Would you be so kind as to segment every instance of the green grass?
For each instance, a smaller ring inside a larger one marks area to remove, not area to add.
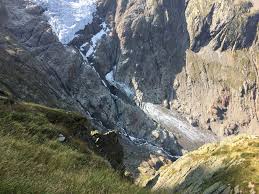
[[[33,104],[20,103],[12,106],[6,105],[0,99],[0,193],[82,193],[91,193],[95,194],[108,193],[148,193],[148,191],[137,187],[127,181],[111,168],[107,161],[100,157],[91,150],[90,144],[82,141],[82,137],[87,136],[91,129],[89,122],[78,114],[49,108]],[[60,143],[57,139],[60,133],[64,134],[67,138],[66,142]]]
[[[240,193],[259,193],[259,138],[257,137],[245,135],[238,135],[240,136],[228,138],[218,143],[208,144],[203,146],[197,150],[188,153],[173,163],[163,167],[160,170],[160,180],[157,181],[156,189],[167,188],[169,193],[216,193],[221,189],[227,188],[231,190],[223,193],[234,193],[235,188],[239,188]]]
[[[259,192],[259,138],[251,138],[247,136],[240,136],[231,141],[227,140],[226,142],[222,142],[220,146],[210,152],[206,153],[207,152],[201,152],[200,155],[205,158],[211,158],[215,157],[219,159],[224,159],[223,162],[222,167],[218,169],[212,177],[204,182],[202,186],[205,188],[209,185],[213,185],[215,183],[220,182],[226,185],[230,185],[234,187],[234,186],[239,185],[239,188],[246,193],[250,192],[249,182],[252,182],[255,186],[255,191]]]

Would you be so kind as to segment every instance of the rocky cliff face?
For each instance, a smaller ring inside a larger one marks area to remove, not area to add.
[[[108,38],[117,42],[116,53],[116,58],[109,62],[105,60],[109,68],[104,70],[103,74],[107,74],[109,70],[114,70],[114,79],[127,85],[135,93],[134,100],[141,104],[145,102],[158,103],[168,108],[175,109],[189,116],[190,120],[199,121],[199,125],[203,128],[211,130],[219,136],[234,134],[241,132],[258,133],[258,81],[258,3],[254,1],[236,1],[230,0],[201,2],[203,1],[184,1],[120,1],[116,3],[111,1],[101,1],[99,7],[100,15],[104,15],[108,21],[112,21],[113,35]],[[97,68],[104,66],[102,56],[97,51],[103,49],[103,45],[108,43],[104,40],[97,49],[95,56],[93,60]]]
[[[154,161],[150,168],[157,170],[157,163],[167,164],[167,159],[180,155],[186,150],[193,150],[206,143],[214,141],[219,137],[242,133],[258,134],[259,124],[258,59],[259,13],[258,2],[237,0],[211,1],[177,0],[107,0],[89,1],[91,8],[87,7],[89,18],[85,18],[84,11],[74,15],[73,9],[83,9],[87,4],[80,5],[72,1],[71,7],[64,6],[60,1],[52,1],[51,5],[45,0],[2,0],[0,4],[0,88],[7,90],[17,98],[80,112],[90,119],[95,127],[101,131],[117,130],[122,136],[122,141],[126,150],[124,162],[135,178],[141,172],[136,168],[144,160]],[[75,20],[69,29],[65,28],[69,23],[62,24],[64,13],[59,12],[64,8]],[[81,25],[80,17],[85,22],[85,26]]]
[[[189,0],[185,2],[181,1],[118,1],[116,9],[107,7],[107,1],[101,2],[100,12],[107,10],[106,18],[113,21],[112,26],[115,32],[114,40],[119,41],[119,49],[117,49],[115,67],[115,80],[125,83],[135,92],[135,100],[140,103],[148,102],[161,104],[168,108],[175,109],[190,116],[190,120],[199,120],[201,127],[212,130],[220,136],[241,132],[258,133],[258,77],[258,4],[254,1],[212,1],[206,2]],[[101,56],[97,49],[95,60],[98,67]],[[107,8],[116,10],[111,11]]]
[[[209,2],[203,5],[198,1],[189,1],[186,11],[188,30],[190,37],[190,47],[187,51],[185,68],[177,77],[174,82],[176,90],[175,97],[173,101],[173,107],[191,115],[200,121],[201,126],[212,130],[220,136],[235,134],[239,132],[246,132],[258,134],[258,69],[258,24],[259,18],[258,11],[258,6],[256,2],[234,1],[217,1]]]
[[[117,96],[111,92],[112,88],[108,88],[106,84],[95,69],[89,62],[82,57],[80,51],[72,45],[68,46],[61,43],[53,32],[48,22],[48,18],[44,15],[44,9],[27,1],[18,1],[14,0],[1,2],[1,9],[6,10],[1,19],[6,22],[1,23],[1,40],[0,59],[1,72],[0,70],[1,81],[0,86],[14,95],[18,99],[36,102],[48,105],[54,107],[62,107],[71,110],[79,111],[92,121],[93,126],[101,131],[107,131],[114,129],[121,133],[124,139],[125,147],[129,146],[133,151],[137,149],[139,144],[143,145],[141,151],[138,155],[139,159],[149,157],[148,153],[153,153],[164,157],[181,154],[181,149],[175,139],[174,135],[167,132],[155,122],[151,119],[124,94],[115,88],[113,90],[118,92]],[[157,130],[161,135],[153,137],[152,130]]]

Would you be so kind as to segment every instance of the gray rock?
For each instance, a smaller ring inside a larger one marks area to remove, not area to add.
[[[64,142],[66,139],[64,135],[60,134],[59,133],[58,140],[60,142]]]
[[[1,46],[0,51],[0,75],[1,81],[0,86],[7,86],[18,99],[39,103],[53,107],[63,108],[80,112],[91,120],[93,126],[101,131],[108,131],[112,129],[125,130],[132,136],[149,141],[159,147],[164,147],[163,140],[164,137],[159,138],[155,141],[150,138],[152,131],[157,129],[157,123],[145,115],[145,113],[130,99],[126,98],[119,98],[112,93],[110,88],[106,87],[102,80],[104,75],[108,72],[110,67],[113,62],[109,62],[108,58],[113,57],[112,61],[116,61],[117,57],[111,55],[112,53],[107,54],[106,50],[111,47],[116,47],[117,42],[112,39],[106,43],[107,47],[100,48],[97,52],[99,54],[96,59],[100,61],[94,64],[98,71],[86,61],[84,61],[76,47],[87,37],[82,35],[81,39],[76,41],[72,41],[69,46],[65,46],[60,43],[48,23],[46,18],[39,7],[33,6],[26,9],[27,1],[9,0],[3,0],[3,4],[6,6],[10,16],[5,29],[0,27],[0,42]],[[167,141],[172,140],[170,144],[166,149],[180,151],[179,147],[173,137],[166,137]],[[64,136],[57,138],[61,141],[65,141]],[[105,69],[105,61],[111,64]]]
[[[67,46],[62,45],[52,31],[43,13],[43,9],[37,6],[27,6],[28,1],[14,0],[2,0],[0,4],[0,74],[0,86],[8,87],[16,98],[39,103],[54,107],[60,107],[81,112],[92,121],[93,125],[102,131],[107,131],[111,129],[126,130],[127,134],[156,146],[161,147],[174,154],[182,153],[174,137],[164,133],[152,135],[152,132],[160,129],[159,125],[147,116],[137,105],[146,102],[161,104],[168,108],[177,108],[180,112],[194,116],[199,115],[201,128],[207,125],[206,120],[210,115],[209,109],[217,99],[223,87],[228,86],[231,95],[230,102],[231,111],[225,110],[221,120],[223,124],[231,120],[236,121],[242,119],[257,122],[259,113],[257,109],[258,101],[258,68],[254,59],[258,54],[258,13],[253,11],[251,3],[240,3],[234,4],[229,0],[207,1],[203,4],[194,0],[185,1],[179,0],[173,1],[169,0],[159,1],[143,0],[121,1],[99,0],[95,20],[83,30],[79,32],[77,37]],[[111,33],[100,41],[96,48],[95,57],[89,57],[90,64],[81,57],[78,48],[100,30],[100,25],[104,20],[109,26]],[[108,84],[104,79],[106,74],[111,71],[115,66],[114,79],[132,89],[135,96],[128,96],[118,88]],[[221,123],[215,121],[209,125],[216,134]],[[240,90],[236,95],[236,88],[240,88],[245,83],[249,83],[244,86],[244,93],[240,98]],[[125,147],[131,151],[129,144],[125,143]],[[230,129],[230,133],[234,133],[234,129]],[[250,48],[249,52],[244,48]],[[253,128],[258,129],[257,124]]]
[[[4,25],[8,19],[8,14],[7,10],[5,6],[1,1],[0,3],[0,27]]]

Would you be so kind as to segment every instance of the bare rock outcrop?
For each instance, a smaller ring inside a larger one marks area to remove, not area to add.
[[[258,5],[255,1],[231,0],[216,1],[178,0],[127,0],[96,0],[97,11],[94,15],[93,22],[77,33],[75,38],[66,46],[61,43],[48,22],[48,18],[44,14],[45,9],[26,0],[2,0],[0,6],[0,89],[5,88],[18,99],[40,103],[55,107],[60,107],[81,112],[92,121],[94,126],[102,131],[117,130],[122,134],[124,145],[127,149],[128,156],[141,145],[146,145],[138,156],[149,159],[151,154],[168,158],[172,155],[182,155],[183,149],[191,150],[216,139],[214,134],[221,136],[235,135],[242,132],[255,134],[259,134],[259,94],[258,89],[259,81],[258,46],[259,31],[258,22],[259,18]],[[184,125],[175,126],[175,122],[161,122],[153,115],[158,112],[162,112],[168,118],[189,117],[190,125],[184,120]],[[92,38],[102,30],[105,24],[105,33],[95,45],[91,45]],[[146,103],[158,108],[150,115],[143,111]],[[203,137],[206,133],[210,138],[204,138],[200,141],[186,141],[194,138],[185,138],[193,134]],[[125,162],[130,164],[130,159],[126,157]],[[91,48],[93,53],[86,55]],[[207,131],[199,131],[200,127]],[[140,158],[137,165],[141,163]],[[134,169],[129,165],[129,169]]]
[[[53,107],[59,107],[80,112],[90,119],[94,127],[103,132],[115,129],[130,141],[134,141],[133,137],[159,148],[163,152],[163,147],[169,153],[173,153],[177,155],[181,155],[181,149],[175,140],[174,136],[166,137],[172,139],[171,143],[166,145],[161,143],[164,137],[162,136],[157,139],[152,139],[152,130],[161,129],[156,122],[151,119],[132,101],[125,97],[125,99],[115,96],[107,86],[103,78],[89,62],[82,57],[77,47],[76,42],[69,45],[64,45],[60,43],[50,26],[42,8],[27,1],[13,0],[5,0],[1,2],[6,9],[8,16],[5,23],[0,29],[0,79],[0,88],[5,88],[18,99],[44,104]],[[143,152],[151,152],[158,155],[166,155],[163,153],[158,153],[150,148],[145,148]],[[129,144],[128,140],[123,142]],[[126,136],[123,132],[126,131]]]
[[[211,130],[219,136],[224,136],[224,127],[235,123],[239,126],[238,132],[258,133],[259,124],[258,117],[258,52],[258,25],[259,17],[257,1],[247,1],[228,0],[220,1],[161,1],[136,0],[132,1],[99,1],[98,12],[110,25],[112,32],[110,36],[100,43],[96,50],[95,57],[92,62],[98,67],[107,65],[102,74],[108,73],[107,67],[114,71],[114,79],[124,84],[134,92],[134,100],[140,105],[144,102],[155,103],[168,108],[175,109],[185,115],[199,121],[199,127]],[[103,57],[103,49],[107,48],[107,42],[113,42],[116,57],[109,61],[107,57]],[[223,94],[225,90],[229,94]],[[221,105],[227,101],[226,105]]]

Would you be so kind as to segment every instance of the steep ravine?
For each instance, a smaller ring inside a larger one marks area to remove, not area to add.
[[[259,17],[258,6],[255,1],[219,0],[215,1],[175,0],[132,0],[128,1],[120,0],[55,1],[39,0],[1,0],[0,5],[0,22],[0,89],[9,91],[16,99],[29,101],[80,112],[91,121],[93,126],[100,131],[105,132],[115,130],[122,135],[121,141],[125,152],[124,162],[129,175],[138,183],[144,186],[150,184],[159,169],[173,161],[187,151],[195,150],[204,144],[216,141],[227,136],[241,133],[258,134],[259,124],[258,59],[259,55],[258,42],[259,35],[258,26]],[[153,176],[148,180],[142,180],[148,174]],[[146,165],[142,166],[145,161],[153,161]]]
[[[155,130],[164,131],[160,126],[151,119],[145,115],[143,111],[128,100],[123,100],[111,93],[107,85],[93,66],[90,65],[87,60],[83,58],[79,50],[74,47],[61,44],[48,23],[48,19],[44,14],[44,10],[40,7],[26,1],[3,1],[1,5],[7,11],[5,17],[7,21],[1,28],[1,36],[0,62],[1,88],[8,91],[18,99],[40,103],[53,107],[61,107],[70,110],[75,110],[80,112],[87,117],[98,130],[103,131],[107,131],[114,129],[122,133],[126,130],[129,135],[144,142],[145,146],[140,143],[141,149],[136,159],[140,162],[151,154],[167,158],[170,155],[177,156],[181,154],[181,149],[176,141],[174,136],[170,136],[166,133],[161,134],[158,138],[153,138],[152,131]],[[133,141],[122,141],[126,144],[124,146],[128,155],[140,147]],[[125,163],[130,164],[129,168],[133,174],[138,173],[137,166],[132,164],[132,157],[125,158]]]

